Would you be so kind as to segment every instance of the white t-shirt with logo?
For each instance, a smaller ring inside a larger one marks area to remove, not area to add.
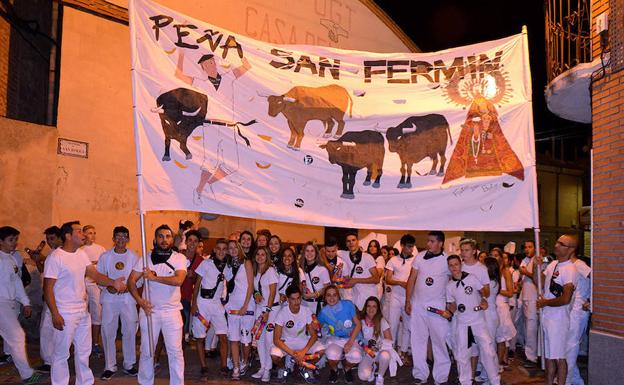
[[[563,287],[567,284],[573,284],[575,291],[577,288],[578,274],[575,265],[570,260],[563,262],[559,262],[555,260],[549,264],[545,271],[544,292],[544,298],[549,299],[556,298],[554,294],[550,292],[551,279]],[[571,309],[572,309],[573,299],[569,305],[553,307],[549,306],[544,306],[543,311],[544,317],[553,317],[568,316]],[[574,292],[571,298],[574,299]]]
[[[286,289],[291,285],[294,280],[294,277],[289,277],[285,274],[278,273],[277,272],[278,278],[277,290],[276,299],[276,303],[279,299],[279,295],[286,295]],[[303,270],[300,268],[298,268],[298,273],[299,282],[306,279]]]
[[[230,266],[226,264],[222,273],[217,268],[212,258],[210,258],[202,261],[194,272],[202,277],[201,284],[201,289],[213,290],[216,287],[215,293],[212,299],[202,297],[200,292],[198,297],[198,301],[217,304],[221,305],[221,298],[226,298],[227,296],[226,292],[227,288],[226,282],[232,278],[232,271]],[[224,274],[225,281],[221,280],[217,286],[217,280],[220,274]]]
[[[382,317],[380,328],[380,335],[377,337],[374,336],[374,326],[367,326],[365,319],[361,320],[362,330],[361,328],[362,338],[364,344],[368,345],[371,340],[375,340],[375,345],[379,347],[380,340],[382,342],[384,338],[383,336],[385,331],[390,329],[388,322]]]
[[[97,264],[97,270],[101,273],[114,280],[123,277],[126,282],[136,263],[141,260],[134,252],[129,249],[127,249],[125,253],[121,254],[116,253],[114,249],[110,249],[101,255]],[[116,302],[131,303],[135,302],[129,291],[120,295],[111,293],[104,287],[100,298],[101,303],[111,303]]]
[[[257,273],[254,278],[254,289],[262,293],[262,301],[255,306],[260,307],[264,307],[269,306],[270,308],[273,304],[269,304],[270,286],[272,284],[278,284],[278,276],[276,271],[274,267],[270,266],[263,274]],[[277,287],[276,292],[273,302],[279,302],[279,297],[277,293]]]
[[[426,251],[422,251],[416,256],[413,262],[412,268],[417,270],[417,277],[412,298],[412,304],[421,307],[425,309],[429,306],[441,309],[445,308],[446,302],[446,288],[450,275],[447,262],[447,255],[444,251],[441,255],[425,260]]]
[[[21,273],[17,261],[12,254],[0,251],[0,301],[7,302],[17,301],[24,305],[30,305],[30,301],[24,288],[21,278]]]
[[[393,272],[393,280],[408,282],[415,256],[403,259],[401,256],[395,256],[390,258],[385,268],[388,270]],[[406,293],[405,288],[397,285],[390,285],[386,284],[386,292],[401,303],[405,301],[405,297]]]
[[[226,305],[226,310],[239,310],[243,306],[247,292],[248,286],[247,275],[246,271],[247,267],[245,263],[246,262],[242,262],[238,269],[234,278],[234,289],[230,294],[228,302]],[[253,296],[252,296],[249,301],[247,310],[249,310],[252,303],[254,303]]]
[[[165,312],[169,311],[182,309],[180,287],[165,284],[153,281],[149,281],[150,301],[153,306],[153,310]],[[147,259],[148,263],[147,268],[155,272],[158,277],[170,277],[175,276],[176,271],[181,270],[187,272],[187,260],[184,255],[174,251],[167,261],[170,266],[165,263],[160,263],[156,265],[152,264],[151,252]],[[139,272],[143,272],[143,262],[139,259],[134,267],[134,271]]]
[[[302,287],[305,282],[305,289],[311,292],[314,291],[319,292],[327,283],[327,285],[331,283],[330,277],[327,268],[321,265],[317,265],[307,274],[304,269],[303,278],[302,276]]]
[[[487,269],[485,265],[479,261],[475,261],[477,262],[469,266],[466,262],[462,263],[462,270],[466,272],[475,276],[483,286],[490,284],[490,280],[489,275]]]
[[[572,310],[583,311],[582,307],[585,302],[587,302],[591,295],[591,269],[582,259],[578,259],[573,263],[576,268],[578,275],[577,281],[578,285],[575,290],[573,298],[573,305]]]
[[[289,306],[287,305],[281,308],[275,319],[275,324],[282,327],[281,339],[288,344],[290,340],[294,339],[309,338],[306,333],[308,324],[312,323],[312,312],[306,306],[300,306],[300,311],[296,314],[292,313]]]
[[[370,269],[377,268],[376,260],[369,254],[365,252],[362,252],[362,257],[358,265],[354,264],[349,255],[349,252],[343,252],[347,254],[340,255],[344,262],[343,271],[343,277],[362,278],[367,278],[371,277]],[[371,296],[378,297],[377,283],[370,283],[364,284],[358,283],[350,289],[345,289],[345,298],[341,299],[350,299],[358,309],[362,309],[363,306],[367,298]]]
[[[447,303],[455,303],[457,307],[455,314],[457,321],[465,325],[473,325],[479,322],[485,321],[484,311],[479,310],[475,311],[475,307],[479,306],[481,301],[481,296],[479,292],[484,286],[475,275],[468,273],[468,275],[460,281],[449,281],[446,286]]]
[[[79,249],[72,253],[66,251],[61,248],[57,248],[50,253],[46,259],[44,266],[44,278],[56,279],[53,290],[57,308],[60,313],[74,313],[85,312],[87,309],[87,298],[85,280],[86,268],[92,264],[87,255],[83,250]]]
[[[81,250],[85,252],[88,257],[89,261],[93,264],[97,264],[102,254],[106,252],[105,248],[98,244],[94,243],[90,245],[85,245],[81,247]],[[86,284],[91,286],[95,286],[97,284],[91,278],[85,277]]]

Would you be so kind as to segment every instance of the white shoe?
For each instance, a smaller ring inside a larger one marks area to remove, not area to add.
[[[257,379],[258,379],[262,378],[264,374],[264,370],[262,369],[261,369],[255,373],[250,377]]]
[[[239,368],[234,368],[232,374],[232,380],[240,380],[240,375]]]
[[[271,371],[269,370],[265,370],[262,376],[261,381],[266,383],[270,382],[271,376]]]
[[[384,377],[380,375],[377,375],[375,383],[375,385],[384,385]]]

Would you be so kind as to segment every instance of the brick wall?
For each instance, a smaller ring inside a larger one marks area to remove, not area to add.
[[[593,83],[592,106],[593,155],[594,159],[593,207],[594,211],[593,232],[594,241],[593,268],[593,304],[592,331],[607,333],[624,338],[624,71],[614,71],[607,69],[605,76]],[[620,47],[624,42],[622,17],[615,17],[614,8],[621,9],[624,4],[623,0],[600,0],[592,2],[592,14],[594,18],[602,12],[610,12],[609,23],[610,47]],[[600,43],[592,27],[593,57],[598,57],[600,53]]]
[[[7,95],[8,75],[9,69],[8,62],[10,42],[10,27],[6,19],[0,18],[0,116],[6,116],[7,102]]]

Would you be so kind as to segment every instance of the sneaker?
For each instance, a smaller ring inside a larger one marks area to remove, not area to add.
[[[376,376],[375,385],[384,385],[384,377],[380,375],[378,375]]]
[[[189,343],[190,339],[190,337],[189,333],[185,333],[184,335],[184,339],[185,343]]]
[[[288,376],[288,370],[284,368],[278,368],[277,371],[277,379],[281,381],[285,380]]]
[[[240,369],[236,367],[234,367],[232,374],[231,379],[236,381],[239,380],[240,380]]]
[[[0,355],[0,365],[4,365],[13,362],[12,357],[11,355],[7,354],[4,354]]]
[[[345,370],[345,382],[348,384],[352,384],[354,380],[353,373],[352,369],[348,370]]]
[[[261,369],[256,372],[257,373],[252,374],[252,376],[251,377],[255,379],[259,379],[263,377],[264,373],[264,371],[261,367]]]
[[[48,364],[44,364],[35,368],[36,371],[47,373],[50,373],[51,369],[51,366]]]
[[[416,378],[413,382],[413,384],[418,385],[423,384],[426,382],[420,379]]]
[[[244,376],[249,368],[248,363],[244,362],[241,362],[240,369],[240,376]]]
[[[333,370],[330,370],[330,372],[328,380],[329,383],[334,384],[337,382],[337,372]]]
[[[33,384],[37,384],[41,382],[43,376],[40,374],[35,372],[28,378],[23,380],[23,383],[28,385]]]
[[[475,377],[474,381],[478,383],[485,383],[489,380],[480,374]]]
[[[269,370],[264,370],[264,372],[261,378],[261,381],[266,383],[270,382],[271,376],[271,371]]]
[[[138,370],[133,366],[132,368],[128,369],[123,369],[124,374],[128,375],[129,376],[137,376],[138,372]]]
[[[114,376],[115,372],[109,370],[105,370],[101,376],[101,380],[107,381],[111,379]]]
[[[301,377],[306,381],[304,382],[311,384],[316,383],[316,380],[312,371],[307,369],[308,368],[300,368],[300,373]]]

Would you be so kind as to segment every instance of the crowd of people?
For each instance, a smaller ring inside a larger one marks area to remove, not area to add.
[[[120,324],[124,375],[137,376],[139,384],[153,384],[162,350],[167,350],[170,384],[183,384],[185,371],[184,344],[190,344],[197,355],[201,378],[209,375],[206,353],[219,358],[221,376],[236,381],[247,375],[264,382],[299,375],[308,383],[315,382],[320,370],[328,370],[328,382],[336,383],[341,372],[347,384],[356,378],[382,385],[388,376],[395,376],[399,366],[411,366],[415,383],[426,383],[431,373],[436,384],[447,383],[452,361],[456,361],[460,385],[472,385],[474,381],[498,385],[510,359],[522,357],[516,347],[523,346],[524,367],[537,367],[540,354],[546,359],[546,383],[583,385],[576,361],[589,316],[590,267],[575,254],[579,243],[574,235],[563,235],[555,242],[553,262],[536,252],[534,241],[524,241],[522,253],[511,254],[497,248],[484,252],[473,239],[461,239],[458,256],[444,252],[445,234],[439,231],[429,231],[425,250],[416,252],[414,235],[406,234],[400,238],[400,250],[373,241],[361,246],[356,232],[346,234],[346,250],[339,250],[337,239],[329,238],[321,248],[311,241],[297,247],[288,247],[270,230],[243,231],[217,241],[211,251],[205,250],[206,234],[193,228],[193,223],[182,223],[177,233],[165,224],[158,227],[146,262],[127,247],[131,235],[125,226],[114,227],[111,249],[95,244],[95,227],[74,221],[44,230],[50,252],[43,256],[44,243],[23,255],[17,249],[19,230],[9,226],[0,227],[0,304],[11,311],[0,312],[0,330],[5,352],[0,363],[13,362],[25,383],[38,383],[44,372],[50,372],[52,384],[68,384],[70,348],[73,344],[76,384],[93,384],[94,376],[89,364],[90,355],[103,356],[106,364],[100,378],[109,381],[118,371],[116,344]],[[31,262],[43,276],[44,307],[40,322],[40,355],[44,365],[32,369],[27,361],[25,334],[17,316],[30,317],[32,312],[25,286],[31,285],[27,265]],[[544,332],[544,350],[538,349],[538,327]],[[138,331],[141,339],[138,364],[136,346]],[[540,273],[543,291],[539,294],[536,284]]]

